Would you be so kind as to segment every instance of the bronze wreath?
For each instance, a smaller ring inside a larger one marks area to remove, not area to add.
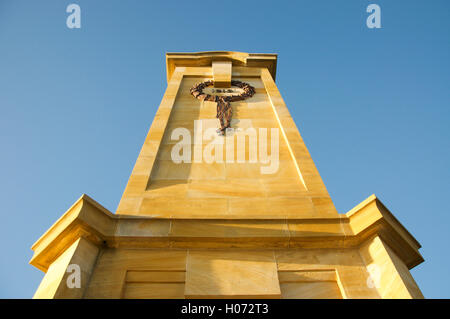
[[[253,96],[255,92],[255,88],[247,83],[235,80],[231,80],[231,85],[241,88],[244,92],[238,95],[222,96],[212,95],[203,93],[203,89],[210,86],[214,86],[214,81],[211,80],[203,82],[194,85],[190,90],[191,95],[198,99],[206,101],[217,102],[217,111],[216,118],[219,119],[221,128],[217,130],[219,134],[224,135],[226,129],[230,127],[231,120],[232,114],[232,110],[230,102],[240,101],[244,100]]]

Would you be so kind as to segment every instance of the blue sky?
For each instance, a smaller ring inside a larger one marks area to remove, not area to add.
[[[279,54],[277,83],[339,212],[343,214],[374,192],[424,247],[420,250],[426,260],[411,272],[427,298],[450,297],[450,279],[448,250],[450,225],[449,183],[450,91],[450,1],[369,1],[359,0],[337,1],[229,1],[225,3],[181,1],[58,0],[44,1],[0,0],[0,190],[2,231],[0,235],[0,298],[31,298],[44,274],[27,263],[32,255],[31,246],[64,212],[82,193],[86,193],[113,212],[116,208],[142,144],[165,89],[165,52],[224,50]],[[77,30],[66,28],[66,8],[72,2],[81,6],[82,28]],[[381,6],[382,29],[366,28],[366,8],[371,2]]]

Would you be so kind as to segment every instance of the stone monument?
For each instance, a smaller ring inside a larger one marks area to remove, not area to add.
[[[338,213],[275,83],[277,55],[234,52],[166,53],[167,88],[136,162],[116,212],[112,213],[86,195],[81,196],[32,247],[34,254],[30,263],[46,273],[33,298],[424,298],[409,270],[424,261],[419,251],[420,245],[374,194],[345,214]]]

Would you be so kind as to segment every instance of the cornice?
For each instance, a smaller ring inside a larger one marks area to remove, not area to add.
[[[212,65],[212,61],[231,61],[234,66],[257,67],[262,68],[267,68],[271,74],[273,79],[275,80],[276,74],[277,58],[277,54],[263,53],[249,53],[229,51],[212,51],[208,52],[178,53],[166,53],[166,63],[167,81],[169,82],[176,67],[207,67]]]
[[[165,219],[113,214],[87,195],[82,195],[64,214],[32,247],[34,254],[29,263],[45,272],[52,262],[68,248],[77,238],[83,237],[100,246],[119,248],[157,248],[176,249],[205,248],[209,249],[220,248],[285,249],[290,248],[317,249],[356,248],[377,234],[390,246],[410,269],[424,260],[419,251],[420,245],[415,239],[386,208],[376,196],[371,196],[346,214],[341,215],[337,218],[295,219]]]

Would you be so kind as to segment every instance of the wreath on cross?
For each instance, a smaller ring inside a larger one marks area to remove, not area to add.
[[[217,131],[219,135],[224,135],[227,128],[231,127],[232,110],[230,102],[242,101],[253,96],[255,93],[255,88],[247,83],[235,80],[231,80],[231,86],[235,86],[242,89],[243,93],[236,95],[222,96],[206,94],[202,91],[207,87],[215,86],[213,79],[208,81],[202,82],[194,85],[190,90],[190,92],[194,97],[203,101],[209,101],[217,103],[217,111],[216,118],[218,118],[220,123],[220,127]]]

